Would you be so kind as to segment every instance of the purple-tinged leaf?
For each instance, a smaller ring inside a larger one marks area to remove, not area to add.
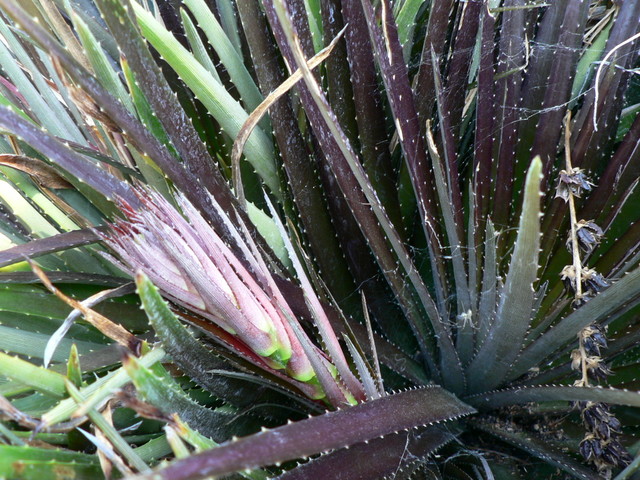
[[[382,27],[378,26],[370,0],[362,0],[361,2],[369,31],[370,38],[386,89],[399,140],[410,174],[412,184],[417,199],[419,212],[425,237],[429,240],[428,245],[430,258],[434,267],[434,282],[439,290],[443,290],[441,273],[443,273],[442,254],[439,245],[436,200],[433,175],[427,165],[426,147],[415,105],[404,58],[390,4],[387,0],[382,2]],[[461,199],[452,185],[452,194],[455,206],[459,206]]]
[[[449,139],[450,145],[445,145],[446,158],[450,158],[452,163],[455,156],[455,139],[460,138],[460,129],[463,110],[465,105],[468,80],[472,62],[483,10],[485,14],[489,6],[488,2],[478,1],[470,1],[462,11],[453,36],[454,40],[451,50],[451,58],[449,62],[447,74],[443,79],[442,111],[446,112],[447,120],[449,126],[447,135]],[[482,37],[478,39],[482,42]]]
[[[605,148],[607,144],[611,144],[610,137],[615,136],[624,96],[631,74],[628,70],[636,65],[639,54],[638,46],[640,39],[619,48],[603,68],[602,74],[599,78],[598,90],[597,125],[594,125],[595,84],[596,80],[595,75],[592,81],[592,88],[584,99],[581,114],[576,120],[574,127],[576,134],[573,140],[574,165],[586,169],[591,169],[606,155],[612,153]],[[630,0],[621,4],[609,36],[603,57],[619,45],[640,31],[640,0]]]
[[[359,143],[364,167],[395,225],[400,225],[396,202],[394,170],[391,160],[385,122],[385,114],[379,89],[372,46],[369,37],[367,23],[360,0],[342,0],[342,13],[348,26],[345,35],[354,101]]]
[[[426,120],[432,117],[433,109],[435,105],[435,95],[434,74],[433,69],[438,67],[432,61],[432,51],[436,58],[442,58],[446,47],[446,40],[449,28],[449,16],[454,3],[453,0],[441,0],[433,3],[429,14],[429,18],[427,26],[427,31],[423,46],[419,70],[417,76],[415,94],[419,118]],[[425,133],[426,125],[420,125],[421,131]]]
[[[526,0],[505,0],[505,7],[517,7],[513,10],[502,12],[496,75],[495,96],[497,100],[494,111],[496,119],[494,125],[495,136],[494,145],[496,166],[492,171],[493,186],[495,193],[493,200],[492,219],[499,229],[508,224],[511,212],[516,150],[518,139],[518,127],[520,118],[522,73],[528,62],[528,46],[526,34],[525,11],[517,8],[525,4]]]
[[[640,246],[640,219],[635,219],[630,225],[626,226],[626,230],[615,242],[597,262],[595,266],[599,272],[608,272],[607,276],[618,275],[622,272],[626,272],[631,268],[636,266],[638,249]],[[637,186],[636,182],[633,186]]]
[[[494,435],[502,440],[543,460],[547,463],[554,465],[568,473],[574,478],[578,478],[584,480],[597,480],[603,478],[595,472],[564,453],[551,448],[547,442],[540,438],[534,437],[530,433],[507,429],[498,424],[478,421],[473,423],[474,427]]]
[[[437,335],[439,341],[446,345],[443,349],[446,356],[456,359],[451,339],[444,330],[434,303],[412,264],[403,244],[388,218],[349,142],[344,135],[313,76],[309,72],[304,74],[306,86],[300,88],[301,99],[321,147],[325,154],[324,158],[332,172],[356,219],[388,281],[410,321],[432,375],[438,375],[432,352],[426,345],[428,334],[414,301],[407,292],[406,281],[398,270],[398,259],[408,273],[411,280],[423,299],[423,303],[428,310],[430,321],[436,331],[442,331],[442,335]],[[295,36],[289,19],[288,32],[284,29],[278,17],[275,4],[265,4],[267,15],[279,45],[290,66],[296,65],[305,71],[307,62],[302,57],[302,52],[296,50],[294,57]],[[387,237],[396,253],[390,250],[387,241]],[[461,377],[458,375],[449,377],[461,381]]]
[[[74,183],[86,183],[104,196],[108,201],[115,201],[118,197],[134,205],[139,204],[130,186],[118,179],[110,173],[73,151],[53,136],[30,123],[5,106],[0,106],[0,127],[9,131],[36,149],[51,161],[70,174],[66,178]],[[101,206],[106,209],[106,205]]]
[[[280,475],[276,480],[304,480],[321,478],[325,480],[369,480],[395,474],[408,465],[421,461],[447,443],[455,438],[452,434],[436,426],[427,429],[421,432],[404,432],[373,440],[367,443],[362,443],[327,454]]]
[[[312,316],[314,325],[318,330],[320,337],[325,348],[348,390],[358,399],[364,399],[364,389],[352,372],[340,345],[338,338],[316,294],[299,258],[283,225],[276,213],[275,208],[267,198],[268,205],[286,248],[290,259],[293,265],[304,294],[305,301]]]
[[[0,267],[4,267],[24,260],[26,257],[33,258],[69,249],[83,246],[98,242],[100,239],[93,229],[82,229],[55,235],[50,237],[34,240],[24,244],[18,245],[0,252]],[[97,227],[101,230],[105,227]]]
[[[563,129],[563,119],[569,102],[583,35],[589,10],[589,2],[577,1],[568,1],[564,10],[564,14],[557,38],[553,45],[553,58],[545,85],[546,89],[541,106],[542,110],[536,128],[536,135],[532,150],[532,155],[540,155],[544,164],[543,175],[548,179],[553,165],[556,159],[556,153]],[[547,185],[547,180],[543,180],[543,187]]]
[[[282,97],[270,107],[270,116],[275,136],[296,207],[311,250],[318,264],[319,269],[325,273],[325,280],[329,289],[340,304],[354,291],[355,287],[340,251],[340,246],[324,201],[318,174],[311,160],[311,153],[307,148],[288,97]],[[259,5],[255,0],[238,0],[237,5],[244,31],[254,62],[254,66],[261,89],[265,93],[273,91],[284,81],[284,75],[279,66],[277,50]]]
[[[482,17],[480,25],[481,32],[480,59],[478,74],[478,90],[476,104],[476,122],[474,156],[474,168],[475,174],[473,180],[476,206],[475,210],[477,226],[476,245],[481,245],[486,222],[489,212],[491,189],[491,173],[494,143],[493,133],[495,118],[495,103],[494,99],[495,91],[494,51],[495,19],[489,12],[488,7],[482,11]],[[505,21],[503,16],[503,26]]]
[[[424,385],[428,384],[428,378],[422,366],[411,357],[385,338],[374,333],[378,356],[381,363],[400,375],[410,380],[416,385]],[[278,288],[282,291],[296,316],[309,325],[313,324],[301,289],[297,286],[277,278]],[[366,327],[358,323],[352,322],[349,326],[360,346],[365,349],[367,354],[373,354],[368,347],[369,339]],[[344,322],[340,318],[339,313],[331,307],[323,304],[323,308],[326,312],[336,334],[342,336],[347,334]]]
[[[167,467],[148,475],[138,476],[137,480],[167,479],[176,480],[191,480],[274,464],[356,444],[401,431],[454,419],[474,413],[474,409],[461,402],[455,397],[439,387],[429,387],[398,393],[352,407],[293,423],[224,444],[216,448],[173,463]]]
[[[464,400],[479,410],[490,410],[516,404],[523,404],[531,402],[558,401],[589,401],[636,407],[640,407],[640,392],[613,388],[597,387],[584,387],[557,385],[540,385],[542,386],[521,387],[484,393],[467,397]]]
[[[325,78],[327,86],[327,97],[339,123],[352,144],[357,145],[358,137],[354,99],[347,56],[346,39],[342,38],[335,47],[333,54],[324,61],[326,73]],[[345,25],[342,13],[341,0],[320,0],[323,35],[324,44],[328,45],[341,31]]]
[[[621,195],[640,177],[640,115],[638,115],[620,145],[612,156],[598,182],[598,188],[590,195],[580,213],[581,218],[595,218],[598,214],[602,219],[602,214],[610,210],[619,203]],[[603,230],[607,229],[608,223],[599,223]]]
[[[228,363],[218,357],[193,336],[178,320],[161,297],[153,284],[142,273],[136,276],[136,283],[144,308],[155,331],[161,340],[164,347],[179,367],[183,370],[197,383],[214,395],[236,406],[245,407],[256,401],[256,395],[247,393],[246,384],[229,377],[214,373],[230,369]],[[309,408],[314,409],[315,405],[301,397],[295,397],[297,401],[304,404]],[[254,392],[265,397],[265,392],[260,388]],[[273,388],[278,389],[274,384]]]

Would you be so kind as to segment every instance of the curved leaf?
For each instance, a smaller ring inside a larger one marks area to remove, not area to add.
[[[180,480],[205,478],[214,475],[220,475],[308,456],[337,448],[341,448],[419,426],[455,419],[476,411],[441,388],[433,386],[398,393],[342,410],[331,412],[243,438],[174,463],[149,475],[138,476],[138,480],[158,480],[163,479]]]

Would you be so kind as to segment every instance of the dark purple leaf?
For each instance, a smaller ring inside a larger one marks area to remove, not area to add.
[[[23,261],[25,257],[32,258],[64,250],[83,246],[98,242],[100,239],[93,229],[82,229],[64,233],[50,237],[34,240],[30,242],[16,246],[0,252],[0,267]]]
[[[428,387],[398,393],[352,407],[293,423],[237,440],[173,463],[169,466],[154,473],[140,476],[138,480],[146,480],[167,478],[173,480],[193,480],[214,475],[222,475],[245,469],[250,469],[304,457],[376,439],[382,436],[471,414],[476,411],[439,387]]]
[[[517,134],[520,117],[522,79],[523,75],[521,70],[526,66],[527,58],[525,11],[517,8],[503,13],[500,34],[497,62],[497,79],[495,87],[496,102],[495,111],[496,118],[494,126],[495,150],[495,160],[497,164],[492,174],[494,182],[495,195],[493,201],[493,213],[492,220],[499,229],[508,224],[512,208],[513,176],[518,138]],[[506,0],[504,7],[520,7],[526,4],[525,0]]]
[[[282,97],[270,109],[270,116],[275,136],[296,207],[300,213],[299,217],[303,225],[306,238],[317,262],[320,270],[324,272],[328,287],[336,299],[340,304],[355,288],[341,253],[338,238],[345,237],[335,235],[333,226],[325,205],[317,172],[312,160],[311,153],[305,144],[288,97]],[[284,81],[284,75],[278,64],[277,48],[274,43],[260,7],[255,0],[239,0],[237,4],[244,30],[254,61],[254,65],[261,89],[265,94],[274,90]]]
[[[139,203],[130,186],[87,159],[76,153],[53,136],[27,121],[7,107],[0,105],[0,127],[9,131],[36,149],[51,161],[70,174],[67,179],[75,183],[79,182],[87,184],[100,193],[108,200],[112,202],[119,198],[134,206]]]
[[[613,209],[632,185],[640,176],[640,115],[638,115],[620,145],[607,163],[606,169],[598,180],[598,187],[588,199],[584,207],[580,211],[580,217],[585,218],[602,218],[604,213]],[[606,230],[610,222],[604,222],[601,226]]]
[[[495,92],[494,45],[494,37],[495,19],[487,10],[483,8],[481,24],[481,38],[480,61],[478,75],[478,91],[476,105],[476,120],[474,166],[474,187],[476,210],[476,245],[481,245],[485,229],[485,225],[489,210],[491,191],[491,174],[494,140],[493,133],[495,118],[495,107],[494,96]],[[505,18],[503,17],[503,27]]]
[[[382,1],[384,27],[378,26],[372,5],[368,0],[361,1],[371,40],[386,89],[400,144],[411,175],[411,179],[418,202],[420,218],[424,219],[423,228],[425,235],[429,240],[430,255],[435,265],[441,264],[441,253],[438,238],[435,233],[434,225],[438,225],[433,175],[427,165],[426,146],[422,135],[404,58],[390,4],[386,1]],[[456,182],[455,187],[451,186],[455,207],[461,207],[458,186]]]
[[[635,65],[640,54],[638,47],[640,40],[636,40],[618,49],[614,55],[608,59],[609,64],[603,67],[599,80],[597,114],[597,130],[593,123],[593,107],[595,100],[595,88],[591,89],[584,100],[580,116],[575,119],[573,146],[574,164],[586,169],[591,169],[607,155],[611,153],[606,147],[612,144],[610,139],[615,136],[620,113],[624,100],[624,96],[631,74],[628,70]],[[620,44],[640,31],[640,1],[636,0],[622,2],[603,53],[603,57]],[[596,79],[594,75],[591,87],[595,87]]]
[[[277,480],[304,480],[321,478],[327,480],[369,480],[393,474],[407,465],[418,462],[453,439],[453,435],[437,427],[431,427],[422,432],[404,432],[373,440],[368,443],[362,443],[327,454],[289,471],[278,477]]]
[[[395,184],[394,169],[389,151],[389,144],[385,121],[385,114],[379,90],[373,51],[369,36],[367,24],[360,0],[342,0],[342,11],[344,20],[348,25],[345,36],[355,107],[358,135],[363,164],[394,225],[400,225]]]
[[[452,140],[460,137],[460,129],[463,109],[466,101],[467,84],[481,18],[483,9],[486,13],[487,3],[481,0],[471,0],[463,10],[457,25],[451,52],[451,58],[446,75],[443,79],[443,111],[447,112],[450,131],[451,146],[446,149],[455,150],[455,142]],[[448,157],[454,158],[453,152],[447,152]]]
[[[418,113],[423,122],[432,117],[433,109],[435,105],[435,95],[434,74],[433,69],[438,67],[432,63],[432,51],[436,58],[442,58],[446,47],[446,42],[449,26],[449,16],[454,3],[453,0],[442,0],[433,3],[429,14],[429,18],[427,26],[427,31],[423,46],[419,70],[417,76],[417,83],[415,93],[417,108]],[[422,132],[425,133],[426,125],[422,124],[420,127]]]
[[[547,72],[549,78],[540,86],[546,90],[541,106],[542,110],[537,124],[535,140],[533,146],[532,155],[540,155],[544,164],[543,173],[548,182],[549,175],[556,158],[557,147],[563,131],[563,120],[570,97],[572,86],[580,51],[589,8],[589,4],[583,1],[573,0],[563,7],[564,15],[553,45],[552,61]]]
[[[396,249],[404,249],[397,233],[387,218],[379,220],[352,169],[358,169],[357,165],[351,165],[343,153],[341,145],[346,148],[351,159],[357,158],[348,140],[337,124],[341,144],[331,130],[308,88],[301,85],[300,90],[301,99],[308,117],[324,154],[324,159],[327,163],[326,168],[330,168],[337,182],[374,254],[384,274],[407,316],[419,342],[425,360],[429,365],[431,375],[437,375],[432,350],[427,347],[428,336],[424,323],[413,298],[408,294],[406,281],[399,271],[397,258],[388,246],[387,239],[391,235]],[[409,276],[422,298],[433,328],[442,333],[437,335],[438,340],[444,345],[443,350],[447,357],[456,358],[451,339],[444,330],[434,303],[421,280],[416,277],[415,267],[409,266]],[[267,3],[265,7],[268,18],[278,43],[289,65],[297,65],[283,28],[280,24],[273,4]],[[335,117],[322,93],[323,108],[330,119]],[[406,252],[398,253],[401,262],[407,262],[410,258]],[[456,375],[449,378],[461,380],[461,375]],[[366,191],[371,191],[372,187],[369,182]],[[385,213],[378,210],[378,214],[384,217]]]

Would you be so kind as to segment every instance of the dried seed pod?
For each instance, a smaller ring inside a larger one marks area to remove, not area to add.
[[[586,268],[582,270],[582,284],[585,291],[591,295],[595,295],[609,286],[609,282],[599,273],[592,269]]]
[[[594,184],[588,180],[588,178],[582,169],[575,167],[570,170],[572,171],[561,170],[559,176],[559,180],[556,193],[556,197],[562,198],[567,202],[571,194],[576,197],[580,197],[583,191],[591,191]]]
[[[604,234],[603,230],[592,220],[586,221],[581,219],[576,225],[576,235],[578,242],[578,244],[582,251],[588,254],[592,252],[598,244],[599,245]],[[567,241],[569,247],[570,245],[571,241]]]

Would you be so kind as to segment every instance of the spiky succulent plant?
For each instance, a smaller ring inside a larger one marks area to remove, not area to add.
[[[233,474],[253,479],[502,478],[629,478],[636,473],[639,352],[640,242],[637,181],[640,164],[640,1],[390,0],[0,0],[0,246],[0,393],[0,478],[85,478],[192,479]]]

